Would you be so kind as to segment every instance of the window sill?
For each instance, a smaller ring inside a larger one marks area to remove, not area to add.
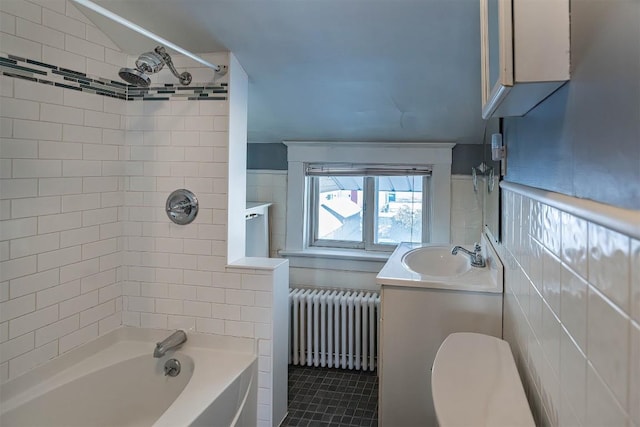
[[[377,252],[351,249],[317,248],[309,248],[302,250],[296,250],[292,251],[284,250],[280,251],[279,255],[290,260],[290,267],[352,271],[369,272],[378,273],[384,265],[390,256],[392,252]]]

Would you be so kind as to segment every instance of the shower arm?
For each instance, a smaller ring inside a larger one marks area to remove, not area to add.
[[[166,51],[164,47],[160,46],[155,48],[155,52],[161,56],[164,61],[171,71],[174,76],[180,80],[181,84],[188,85],[191,83],[192,77],[190,73],[184,72],[181,74],[178,73],[169,55]]]

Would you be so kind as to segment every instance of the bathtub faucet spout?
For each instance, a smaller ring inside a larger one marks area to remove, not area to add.
[[[177,330],[168,337],[162,341],[157,343],[153,355],[154,358],[159,358],[165,355],[167,351],[178,347],[187,341],[187,337],[186,333],[182,330]]]
[[[466,249],[461,246],[456,246],[452,249],[451,254],[453,255],[457,255],[459,251],[469,256],[470,260],[471,266],[481,268],[486,266],[486,263],[481,253],[481,246],[476,242],[473,253]]]

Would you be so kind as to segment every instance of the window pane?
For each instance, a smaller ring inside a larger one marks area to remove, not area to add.
[[[331,177],[318,177],[319,187],[319,194],[317,218],[318,218],[317,239],[323,239],[362,242],[363,182],[363,177],[345,177],[333,176]]]
[[[392,176],[377,178],[377,218],[375,244],[396,244],[400,242],[422,242],[422,188],[423,176]]]

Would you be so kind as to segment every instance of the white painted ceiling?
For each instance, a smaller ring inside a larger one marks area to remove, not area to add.
[[[98,0],[98,4],[193,52],[232,51],[250,76],[248,133],[250,142],[278,142],[286,140],[404,141],[453,141],[461,143],[481,143],[483,124],[481,117],[480,80],[479,0]],[[128,53],[139,54],[121,43],[115,40]]]

